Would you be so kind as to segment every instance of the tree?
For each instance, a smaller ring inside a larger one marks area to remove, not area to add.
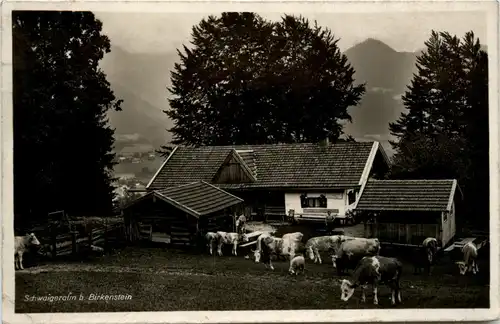
[[[474,214],[477,221],[486,225],[488,222],[489,210],[488,107],[488,70],[487,53],[481,49],[479,39],[475,38],[473,32],[469,32],[461,39],[448,33],[433,31],[429,40],[425,43],[427,50],[417,58],[418,73],[414,77],[403,98],[406,110],[397,121],[389,125],[391,133],[398,140],[391,142],[396,152],[392,169],[392,178],[457,178],[465,196],[465,213]]]
[[[115,156],[112,152],[114,130],[107,125],[106,112],[111,109],[120,110],[121,100],[116,99],[104,74],[98,65],[104,54],[110,52],[110,42],[107,36],[101,34],[102,23],[90,12],[13,11],[13,62],[14,146],[14,200],[16,217],[41,217],[49,211],[65,209],[69,214],[98,214],[110,212],[112,208],[113,190],[111,174]]]
[[[192,28],[192,47],[183,46],[183,52],[178,50],[180,61],[171,73],[172,86],[169,90],[173,97],[169,100],[171,108],[164,112],[175,122],[171,130],[174,144],[197,145],[259,144],[268,143],[317,141],[327,137],[336,141],[343,133],[340,121],[352,121],[346,108],[357,105],[365,90],[364,84],[354,85],[354,70],[339,49],[336,40],[330,30],[311,25],[305,18],[286,15],[278,22],[267,21],[255,13],[224,13],[219,17],[210,16]]]

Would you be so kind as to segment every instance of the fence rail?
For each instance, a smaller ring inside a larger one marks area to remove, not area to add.
[[[114,224],[101,226],[87,231],[82,229],[81,231],[74,230],[68,233],[57,234],[57,233],[42,235],[39,239],[42,243],[43,249],[42,254],[46,256],[50,256],[54,258],[59,256],[72,255],[76,255],[85,252],[94,251],[107,252],[111,246],[115,245],[120,239],[124,237],[123,223],[116,223]]]

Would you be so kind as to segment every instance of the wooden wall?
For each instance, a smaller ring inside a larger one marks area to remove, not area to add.
[[[436,237],[440,243],[443,239],[442,234],[441,213],[437,212],[379,212],[372,223],[366,224],[365,233],[366,237],[378,238],[381,242],[402,244],[409,245],[420,245],[426,237]]]
[[[244,170],[242,166],[238,160],[233,156],[232,156],[223,163],[221,168],[218,172],[214,178],[214,183],[240,183],[251,182],[252,180]]]
[[[192,240],[195,236],[197,231],[197,219],[191,215],[189,215],[182,211],[159,199],[151,197],[140,202],[130,207],[124,211],[124,216],[125,226],[127,230],[127,238],[131,241],[137,241],[140,237],[140,225],[152,225],[152,232],[160,232],[170,235],[172,244],[189,245]]]
[[[233,231],[234,225],[234,215],[240,216],[242,210],[242,206],[235,206],[198,218],[174,207],[160,199],[151,198],[141,201],[123,211],[127,238],[130,241],[138,241],[141,237],[141,227],[146,226],[152,226],[152,232],[164,233],[170,236],[171,244],[176,245],[196,245],[204,234],[209,231],[225,231],[229,232]]]

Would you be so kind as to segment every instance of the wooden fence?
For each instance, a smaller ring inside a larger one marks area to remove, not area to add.
[[[110,247],[115,246],[124,237],[123,228],[123,224],[118,223],[118,224],[109,225],[96,228],[86,231],[70,231],[69,233],[57,234],[41,237],[39,239],[44,247],[42,254],[55,258],[55,257],[67,255],[76,255],[92,251],[101,252],[105,252],[109,251]]]

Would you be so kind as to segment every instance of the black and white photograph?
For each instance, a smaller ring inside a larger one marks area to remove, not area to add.
[[[10,323],[58,321],[69,323],[127,322],[237,322],[475,320],[498,318],[498,2],[435,4],[341,3],[136,3],[126,7],[124,3],[11,4],[2,8],[2,263],[4,319]],[[87,313],[105,313],[101,318]]]

